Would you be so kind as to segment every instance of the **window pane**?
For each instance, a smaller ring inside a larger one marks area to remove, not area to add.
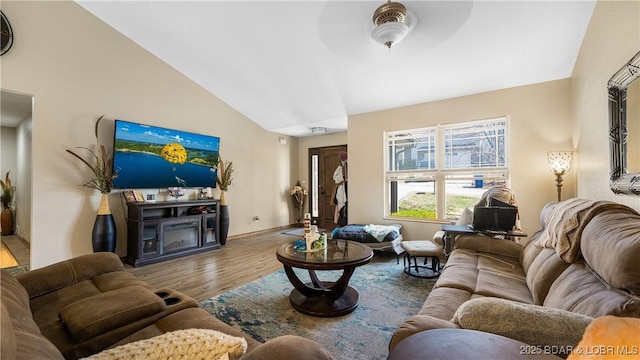
[[[471,209],[478,203],[483,193],[489,188],[496,186],[506,186],[506,177],[501,177],[496,173],[487,173],[486,175],[478,174],[472,176],[459,174],[447,177],[445,184],[445,188],[446,196],[445,200],[446,204],[445,218],[448,220],[457,220],[466,206]]]
[[[391,200],[391,208],[390,215],[393,216],[418,218],[427,219],[436,219],[436,206],[435,181],[429,180],[427,181],[390,181],[390,193],[394,194]]]
[[[506,185],[509,177],[507,146],[508,148],[508,118],[502,118],[390,132],[385,133],[385,140],[387,147],[385,177],[387,185],[388,208],[385,215],[430,220],[457,220],[466,206],[472,209],[486,189],[498,185]],[[444,189],[443,193],[436,193],[437,189]],[[436,206],[444,204],[444,209]]]
[[[490,167],[506,167],[505,133],[506,127],[506,121],[492,121],[444,127],[445,155],[445,169],[452,169],[475,168]]]
[[[474,206],[478,203],[485,190],[483,187],[476,187],[476,182],[467,180],[445,180],[446,204],[445,218],[448,220],[457,220],[460,216],[465,208],[467,207],[472,210]]]
[[[436,130],[434,129],[420,129],[396,133],[391,133],[388,137],[388,152],[389,164],[388,170],[393,171],[423,169],[435,169],[435,136]]]

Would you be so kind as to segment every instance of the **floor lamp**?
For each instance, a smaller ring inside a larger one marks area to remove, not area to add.
[[[560,152],[547,152],[548,157],[549,165],[551,172],[556,175],[557,197],[558,201],[561,201],[561,197],[562,177],[565,173],[569,171],[571,164],[572,152],[567,152],[564,151]]]

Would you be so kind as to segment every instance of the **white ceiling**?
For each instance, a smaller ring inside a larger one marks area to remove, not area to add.
[[[385,1],[104,1],[77,0],[80,5],[182,73],[267,130],[294,136],[310,136],[312,127],[326,127],[331,132],[347,130],[347,116],[363,113],[570,77],[596,1],[403,1],[404,5],[417,17],[417,24],[413,32],[389,50],[370,39],[372,13]]]

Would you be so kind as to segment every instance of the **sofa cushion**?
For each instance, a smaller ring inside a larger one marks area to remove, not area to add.
[[[616,289],[612,289],[595,276],[592,271],[588,269],[584,262],[579,262],[570,265],[556,280],[551,287],[543,305],[566,310],[593,317],[608,315],[640,317],[640,298],[625,292]]]
[[[31,316],[27,292],[13,276],[2,271],[1,280],[1,289],[0,293],[1,301],[1,312],[0,316],[2,345],[0,349],[2,359],[13,359],[17,358],[38,359],[63,359],[62,355],[54,345],[41,335],[39,328]]]
[[[532,303],[531,294],[527,286],[524,272],[520,266],[517,258],[505,257],[495,254],[490,254],[462,249],[456,249],[450,256],[441,275],[436,283],[434,288],[446,287],[464,290],[471,294],[475,294],[483,296],[502,297],[509,299],[528,303]]]
[[[640,295],[640,247],[640,215],[634,213],[617,211],[608,211],[595,216],[584,229],[581,242],[582,256],[591,269],[595,271],[601,279],[612,287],[628,291],[636,295]]]
[[[531,345],[544,346],[557,346],[566,356],[579,341],[584,331],[593,318],[562,310],[527,304],[520,303],[498,298],[479,298],[465,302],[456,312],[452,321],[463,329],[478,330],[508,337]]]
[[[77,257],[18,275],[16,277],[26,289],[31,298],[55,291],[76,283],[95,278],[103,274],[113,272],[124,272],[124,267],[122,262],[115,253],[101,252]]]
[[[150,288],[150,286],[136,278],[133,274],[123,271],[115,271],[97,275],[96,277],[76,282],[52,292],[46,292],[37,296],[31,295],[31,299],[30,303],[34,319],[39,325],[45,335],[48,335],[44,328],[57,327],[59,312],[63,307],[79,300],[113,290],[130,286],[140,286]]]
[[[515,259],[519,259],[522,248],[522,246],[513,241],[495,238],[479,234],[462,234],[456,237],[455,244],[455,249],[463,249],[481,252],[491,254],[496,254],[505,257],[510,257]]]
[[[247,344],[244,338],[231,336],[218,331],[207,329],[187,329],[170,332],[148,339],[130,343],[106,350],[88,357],[84,359],[91,360],[142,359],[219,359],[225,354],[231,360],[238,360],[244,355],[247,348]]]
[[[102,334],[158,313],[164,309],[165,305],[164,301],[152,291],[140,286],[131,286],[114,290],[79,300],[62,308],[59,315],[60,320],[67,329],[73,342],[78,343],[82,342],[97,335]]]
[[[561,260],[553,249],[541,249],[528,243],[526,247],[527,252],[533,250],[537,252],[537,256],[533,260],[528,268],[526,276],[526,281],[532,295],[534,304],[538,305],[542,305],[553,283],[558,277],[569,265]]]
[[[421,315],[427,315],[444,320],[449,321],[459,306],[466,301],[472,298],[472,293],[466,290],[448,287],[434,287],[427,298],[418,314]]]

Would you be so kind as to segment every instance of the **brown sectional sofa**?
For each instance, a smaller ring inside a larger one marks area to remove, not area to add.
[[[285,336],[271,340],[263,344],[219,320],[200,307],[194,299],[171,289],[155,289],[126,271],[117,255],[110,253],[96,253],[75,258],[15,276],[3,271],[1,276],[2,334],[1,359],[76,359],[95,354],[107,349],[179,330],[195,328],[216,330],[225,334],[245,339],[247,344],[245,359],[331,359],[331,355],[322,346],[311,340],[295,336]]]
[[[584,320],[606,315],[640,318],[640,216],[636,211],[615,203],[577,199],[562,202],[546,204],[541,215],[542,228],[526,240],[524,247],[513,241],[496,239],[478,235],[459,235],[439,279],[418,314],[408,319],[395,333],[390,343],[391,350],[402,340],[421,331],[442,328],[463,328],[474,321],[461,321],[462,317],[476,317],[475,330],[491,332],[543,347],[545,334],[531,334],[540,318],[559,319],[559,331],[570,350],[579,340],[585,325]],[[527,307],[527,314],[514,320],[509,318],[514,307]],[[551,325],[543,322],[541,332],[548,332]],[[557,355],[566,356],[561,348]],[[509,323],[511,328],[499,329]],[[482,306],[471,305],[482,302]]]

